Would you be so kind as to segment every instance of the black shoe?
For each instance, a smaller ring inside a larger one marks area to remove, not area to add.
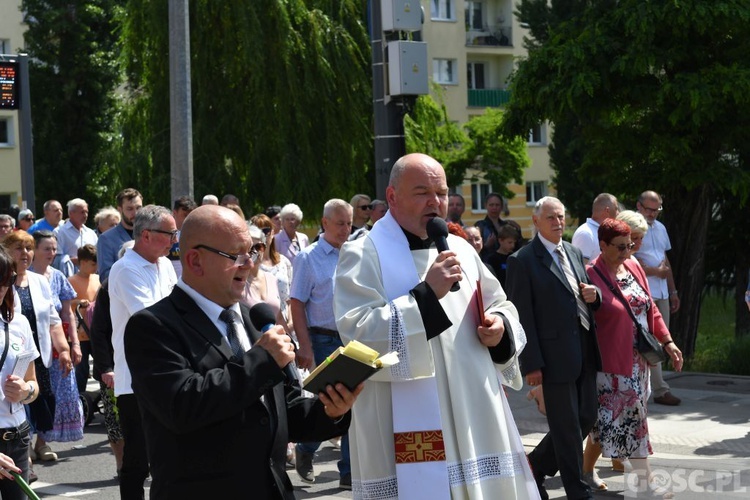
[[[544,485],[545,476],[543,475],[539,476],[535,475],[534,477],[540,496],[542,500],[549,500],[549,496]]]
[[[352,490],[352,485],[351,474],[346,474],[340,477],[339,488],[345,490]]]
[[[309,483],[315,483],[315,478],[313,464],[314,453],[306,453],[297,448],[296,453],[295,470],[303,481]]]

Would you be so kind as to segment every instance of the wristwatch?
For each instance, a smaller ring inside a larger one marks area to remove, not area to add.
[[[35,385],[29,382],[28,384],[30,388],[27,397],[22,400],[21,403],[25,403],[31,401],[35,395],[36,389]]]

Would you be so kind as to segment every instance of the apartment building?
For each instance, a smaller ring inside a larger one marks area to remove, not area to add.
[[[507,88],[507,81],[518,59],[526,54],[522,41],[527,32],[519,24],[513,13],[516,0],[421,0],[425,16],[422,37],[428,44],[428,58],[432,68],[432,79],[443,88],[443,96],[451,119],[463,124],[489,107],[500,107],[508,102],[510,94]],[[529,132],[528,153],[532,163],[524,175],[524,184],[508,186],[516,195],[508,201],[510,213],[507,218],[515,220],[522,226],[525,238],[532,237],[531,209],[536,201],[547,194],[552,173],[548,152],[549,131],[547,124],[541,124]],[[466,211],[463,220],[468,224],[485,217],[484,196],[493,190],[493,186],[483,183],[466,183],[456,189],[466,198]]]
[[[22,202],[20,151],[18,140],[19,135],[18,120],[18,110],[0,109],[0,212],[5,213],[11,205],[16,204],[20,206]],[[20,48],[24,46],[23,35],[25,28],[23,24],[18,0],[0,0],[0,61],[8,59],[3,58],[2,54],[16,54]]]

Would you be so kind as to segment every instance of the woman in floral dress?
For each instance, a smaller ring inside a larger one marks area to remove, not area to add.
[[[664,347],[676,370],[681,370],[683,359],[651,297],[645,273],[641,267],[630,255],[633,248],[630,227],[622,221],[607,219],[600,225],[598,235],[602,252],[587,269],[590,280],[601,289],[602,297],[601,307],[596,311],[597,335],[602,358],[602,371],[597,374],[597,384],[599,408],[597,422],[591,434],[592,441],[600,446],[603,456],[629,461],[639,480],[639,491],[649,491],[660,497],[668,493],[652,487],[648,481],[649,471],[646,459],[652,452],[648,434],[647,413],[647,402],[649,395],[649,366],[637,350],[637,328],[625,306],[626,301],[642,329],[652,332]],[[584,465],[584,474],[590,473]]]

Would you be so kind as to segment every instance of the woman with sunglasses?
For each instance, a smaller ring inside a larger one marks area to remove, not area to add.
[[[34,360],[39,358],[39,352],[35,344],[31,327],[26,317],[21,314],[16,314],[13,286],[16,280],[13,258],[0,246],[0,313],[2,328],[0,335],[0,378],[3,382],[0,394],[4,404],[0,404],[0,434],[3,438],[0,442],[0,498],[18,500],[25,499],[26,495],[14,480],[11,471],[19,474],[28,482],[30,469],[29,460],[30,427],[23,405],[33,402],[38,396],[39,391],[36,379]]]
[[[627,461],[638,479],[638,490],[655,497],[670,498],[671,493],[649,484],[649,470],[647,459],[652,452],[648,434],[647,413],[647,402],[649,395],[649,365],[637,350],[637,329],[625,302],[643,329],[652,332],[662,344],[677,371],[681,371],[683,359],[651,297],[647,279],[643,270],[636,260],[630,258],[634,245],[631,240],[631,229],[624,221],[607,219],[599,226],[598,235],[601,253],[586,269],[593,284],[600,288],[602,295],[601,307],[596,311],[597,334],[602,360],[602,371],[597,374],[598,418],[591,435],[592,442],[600,447],[605,457]],[[584,476],[594,489],[605,490],[607,485],[597,476],[591,457],[599,452],[596,446],[588,451],[584,459]]]
[[[371,217],[372,211],[371,198],[364,194],[357,194],[351,199],[350,203],[353,208],[353,216],[351,232],[352,234],[363,229],[369,230],[372,229],[372,225],[367,224]]]
[[[265,236],[261,229],[253,225],[248,228],[253,241],[253,245],[250,251],[252,264],[249,275],[245,284],[245,290],[242,297],[242,302],[251,307],[259,302],[263,302],[269,305],[273,310],[276,316],[276,324],[282,325],[287,332],[290,333],[285,317],[281,312],[281,299],[277,279],[273,274],[262,269],[262,262],[266,249]]]

